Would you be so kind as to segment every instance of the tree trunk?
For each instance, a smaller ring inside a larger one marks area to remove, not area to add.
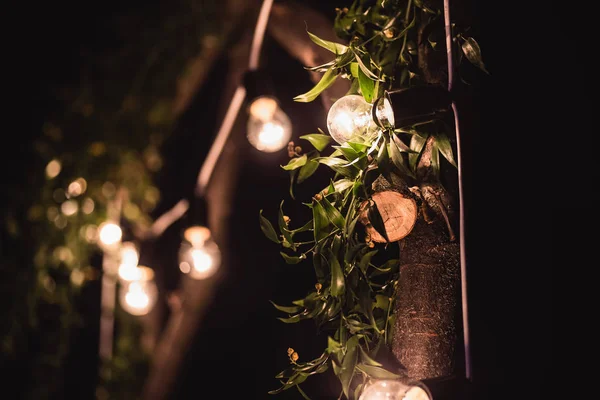
[[[409,189],[416,195],[419,210],[416,223],[411,232],[400,242],[400,273],[396,295],[395,322],[392,345],[392,351],[395,357],[405,369],[406,378],[420,380],[447,377],[455,373],[457,361],[457,346],[460,330],[460,250],[453,226],[453,201],[447,189],[443,187],[432,169],[431,158],[432,138],[427,141],[417,168],[417,179],[420,186]],[[425,36],[426,15],[422,13],[419,19],[418,63],[422,78],[429,84],[445,86],[447,79],[444,40],[437,44],[442,48],[432,51]],[[443,20],[439,28],[443,31]]]
[[[450,242],[445,231],[445,224],[439,220],[429,225],[421,214],[413,230],[400,244],[400,278],[398,283],[392,351],[397,359],[405,368],[408,378],[419,380],[447,376],[454,372],[457,335],[457,312],[460,287],[460,272],[459,245],[455,242]]]

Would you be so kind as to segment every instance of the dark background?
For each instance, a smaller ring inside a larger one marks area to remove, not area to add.
[[[507,398],[524,380],[529,383],[521,388],[532,395],[514,398],[544,398],[544,379],[550,368],[551,330],[540,326],[550,317],[550,299],[551,273],[538,274],[530,281],[535,261],[517,255],[528,247],[519,240],[511,239],[512,204],[522,199],[510,193],[514,167],[501,168],[506,163],[501,121],[511,120],[505,110],[506,99],[515,96],[515,84],[511,84],[505,71],[514,67],[503,65],[505,53],[497,33],[501,22],[496,10],[473,0],[473,34],[479,41],[490,76],[474,73],[463,117],[468,127],[463,133],[463,161],[467,218],[467,250],[472,347],[474,374],[473,399]],[[238,181],[233,210],[230,246],[235,249],[210,310],[201,323],[199,331],[182,367],[173,398],[182,399],[212,398],[205,393],[220,392],[219,398],[267,399],[266,391],[278,387],[274,375],[287,366],[286,349],[291,346],[299,352],[301,359],[317,356],[323,347],[324,338],[317,337],[311,324],[285,325],[276,320],[278,315],[267,300],[282,304],[303,296],[313,283],[311,274],[298,267],[282,264],[277,247],[263,237],[259,229],[257,211],[264,208],[266,217],[274,219],[281,198],[291,207],[293,202],[288,195],[288,175],[277,166],[287,161],[285,153],[270,155],[259,153],[248,145]],[[101,3],[71,2],[36,5],[36,13],[16,9],[5,54],[10,72],[3,76],[12,93],[7,98],[15,110],[15,128],[6,128],[2,150],[2,186],[28,194],[34,190],[23,184],[38,165],[28,144],[39,135],[45,116],[55,105],[49,89],[53,85],[78,81],[82,49],[97,49],[112,45],[103,35],[103,24],[112,16],[125,12],[144,12],[149,2],[133,1],[105,1]],[[202,160],[193,149],[207,146],[210,136],[193,135],[201,128],[217,130],[220,122],[215,119],[217,101],[206,102],[206,98],[216,95],[226,75],[226,63],[220,63],[180,122],[175,134],[165,146],[166,166],[157,179],[160,190],[168,194],[161,207],[165,209],[192,185]],[[294,137],[322,128],[325,115],[319,104],[297,104],[290,99],[313,86],[301,66],[267,36],[263,58],[272,72],[277,94],[294,125]],[[85,358],[83,350],[71,363],[68,376],[79,382],[93,381],[96,360]],[[323,398],[337,398],[337,382],[328,375],[307,381],[307,393],[328,393]],[[161,259],[167,261],[181,225],[176,224],[164,234]],[[320,189],[327,181],[315,176],[298,191],[300,198]],[[333,8],[346,5],[341,1],[309,1],[333,19]],[[72,396],[82,399],[92,398],[93,388],[78,384],[70,389]],[[171,290],[177,286],[177,271],[172,275],[166,275],[165,283]],[[290,210],[291,221],[302,221],[303,209]],[[95,338],[89,336],[79,346],[90,345]],[[294,391],[280,398],[301,398]]]

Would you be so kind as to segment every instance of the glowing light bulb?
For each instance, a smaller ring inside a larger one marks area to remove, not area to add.
[[[47,178],[51,179],[55,178],[60,172],[62,167],[60,161],[56,160],[58,159],[52,159],[47,165],[45,170]]]
[[[277,101],[273,98],[268,96],[261,96],[254,100],[249,107],[249,112],[251,116],[257,118],[262,121],[268,121],[272,119],[278,107]]]
[[[120,241],[122,236],[122,232],[121,228],[117,224],[109,222],[104,222],[106,223],[101,224],[99,228],[99,237],[101,244],[107,247],[111,247],[115,245]]]
[[[78,212],[78,204],[76,201],[72,200],[68,200],[63,203],[62,202],[61,209],[62,213],[67,216],[71,216]]]
[[[142,309],[148,306],[149,302],[149,298],[147,294],[143,290],[142,286],[137,282],[133,282],[130,286],[129,290],[125,296],[126,303],[130,306],[136,309]]]
[[[252,145],[259,150],[265,152],[274,152],[283,149],[287,144],[291,137],[291,123],[288,117],[278,105],[276,100],[270,97],[262,96],[253,101],[248,109],[250,114],[247,127],[247,138]]]
[[[202,273],[208,271],[212,267],[213,263],[212,257],[202,249],[191,249],[191,254],[193,261],[193,268]]]
[[[137,248],[134,243],[130,242],[126,242],[122,244],[120,251],[120,263],[118,271],[119,276],[122,280],[127,281],[133,281],[141,279],[142,270],[138,266],[139,256]]]
[[[189,275],[194,279],[205,279],[215,274],[220,265],[221,259],[221,254],[219,248],[213,240],[207,239],[199,246],[195,246],[186,240],[181,244],[179,256],[179,267],[182,272]]]
[[[330,134],[334,140],[340,144],[353,140],[361,142],[367,141],[376,135],[378,128],[372,117],[372,105],[365,101],[361,95],[348,95],[339,99],[333,104],[328,113],[327,120],[327,126]]]
[[[204,242],[210,238],[210,231],[207,227],[201,226],[191,226],[184,231],[184,238],[189,242],[195,247],[200,247]]]
[[[358,400],[432,400],[430,393],[423,387],[415,385],[408,385],[396,380],[376,380],[366,386]]]
[[[157,299],[158,291],[155,283],[153,279],[154,273],[149,267],[142,266],[137,267],[141,272],[138,280],[123,283],[121,287],[119,299],[121,305],[124,310],[133,315],[139,316],[147,314],[153,307]]]

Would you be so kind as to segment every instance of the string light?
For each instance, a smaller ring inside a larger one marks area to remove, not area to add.
[[[433,400],[429,392],[424,386],[416,385],[408,385],[396,380],[375,380],[366,386],[358,400]]]
[[[248,108],[249,116],[247,127],[247,137],[252,146],[263,152],[274,152],[283,149],[290,140],[292,127],[290,119],[280,107],[274,98],[267,96],[261,96],[254,100]]]
[[[98,228],[100,244],[105,247],[113,247],[120,242],[122,236],[122,232],[121,228],[117,224],[110,222],[105,222]]]
[[[120,249],[120,263],[118,271],[119,276],[122,280],[127,281],[133,281],[141,279],[142,270],[138,268],[139,254],[138,250],[136,246],[133,242],[124,242]]]
[[[210,232],[206,227],[195,226],[187,229],[184,233],[184,240],[180,246],[179,259],[180,262],[179,267],[182,272],[195,279],[205,279],[215,274],[220,266],[221,260],[221,254],[217,244],[211,239]]]
[[[129,282],[122,282],[120,290],[119,299],[121,307],[127,312],[133,315],[138,316],[144,315],[150,312],[156,302],[158,293],[157,287],[154,281],[154,274],[153,270],[145,266],[139,266],[140,274],[139,279]]]
[[[339,99],[333,104],[328,113],[327,120],[327,126],[330,134],[334,140],[340,144],[350,141],[354,141],[363,142],[368,141],[376,136],[378,128],[373,118],[373,105],[365,101],[362,95],[348,95]],[[389,102],[386,98],[376,109],[376,117],[382,120],[389,121],[393,126],[394,120],[394,114]]]

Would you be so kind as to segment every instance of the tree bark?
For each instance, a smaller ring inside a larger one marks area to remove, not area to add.
[[[455,373],[458,358],[457,347],[460,329],[460,248],[453,229],[453,199],[447,189],[442,186],[431,165],[432,137],[426,143],[417,168],[418,186],[410,189],[416,195],[419,212],[416,223],[410,234],[400,241],[400,273],[396,295],[395,322],[392,345],[392,351],[395,357],[405,369],[406,378],[420,380],[447,377]],[[418,64],[423,78],[427,84],[446,86],[447,82],[447,67],[444,61],[445,53],[445,43],[443,39],[437,44],[440,48],[433,51],[426,40],[431,27],[427,27],[428,17],[422,11],[419,20]],[[436,30],[443,32],[443,22],[436,21]],[[439,5],[442,10],[441,0]]]
[[[392,350],[396,358],[406,369],[406,373],[409,378],[418,380],[448,376],[454,372],[457,335],[457,323],[460,283],[459,243],[449,241],[448,236],[439,232],[445,232],[445,224],[439,220],[429,225],[421,214],[411,234],[401,241],[400,260],[400,276],[397,289],[396,316],[393,338]]]

